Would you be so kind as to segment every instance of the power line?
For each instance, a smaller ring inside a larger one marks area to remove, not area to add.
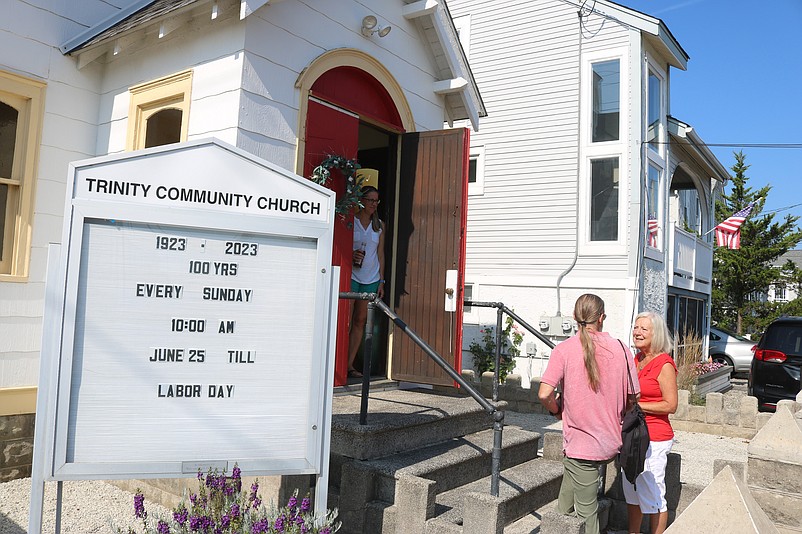
[[[789,149],[802,149],[802,143],[689,143],[695,146],[720,147],[751,148],[766,148]],[[642,144],[671,144],[671,141],[664,141],[660,142],[654,141],[643,141]]]

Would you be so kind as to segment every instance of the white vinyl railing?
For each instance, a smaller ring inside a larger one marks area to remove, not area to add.
[[[712,244],[706,242],[700,237],[672,225],[670,229],[670,236],[669,245],[671,249],[669,268],[673,286],[696,291],[706,294],[711,293],[713,248]]]

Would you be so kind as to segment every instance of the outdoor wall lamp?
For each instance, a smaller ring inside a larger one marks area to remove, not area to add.
[[[376,17],[372,15],[363,17],[361,31],[362,35],[366,37],[370,37],[374,34],[378,34],[379,37],[384,37],[391,32],[391,26],[382,27],[378,25],[378,21]]]

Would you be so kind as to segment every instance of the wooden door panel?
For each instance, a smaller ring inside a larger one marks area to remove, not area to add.
[[[394,294],[395,311],[417,334],[458,371],[461,363],[462,306],[454,313],[444,311],[446,270],[464,271],[464,244],[466,215],[469,133],[465,128],[439,131],[405,134],[402,140],[402,155],[399,191],[399,217]],[[392,365],[391,379],[450,386],[453,380],[403,333],[396,331],[393,336]]]

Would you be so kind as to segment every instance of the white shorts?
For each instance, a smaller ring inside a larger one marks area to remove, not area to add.
[[[657,442],[650,442],[645,461],[644,470],[636,480],[637,492],[633,485],[627,480],[622,471],[622,484],[626,503],[633,505],[639,505],[643,514],[654,514],[667,511],[665,476],[667,461],[667,456],[673,445],[673,439],[665,441]]]

